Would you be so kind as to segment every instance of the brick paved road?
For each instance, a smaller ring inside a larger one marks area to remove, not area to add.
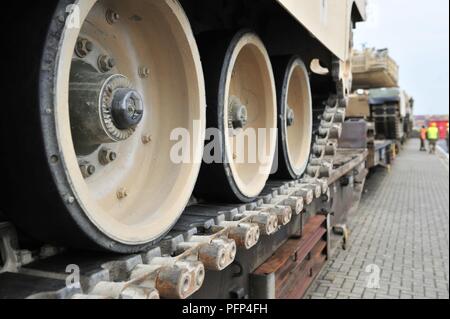
[[[449,151],[447,147],[447,144],[445,140],[440,140],[442,141],[439,141],[438,145],[441,146],[442,149],[448,153]]]
[[[348,251],[338,250],[310,290],[307,298],[318,299],[328,298],[401,299],[449,298],[449,177],[448,168],[435,156],[418,152],[418,144],[415,140],[409,142],[393,166],[391,173],[381,170],[369,179],[366,193],[363,197],[360,208],[356,216],[351,219],[351,243]],[[368,283],[376,284],[379,276],[379,289],[368,288]]]

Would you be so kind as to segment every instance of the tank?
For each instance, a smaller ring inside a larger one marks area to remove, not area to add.
[[[361,51],[355,50],[353,53],[352,61],[353,83],[353,89],[389,88],[398,86],[399,78],[399,68],[397,64],[389,55],[388,49],[379,49],[367,48]]]
[[[20,21],[8,16],[3,22],[16,30],[4,39],[15,46],[14,54],[10,50],[5,74],[10,74],[5,101],[6,108],[0,120],[0,144],[11,153],[1,156],[4,183],[8,185],[0,204],[1,216],[19,230],[21,242],[29,249],[49,245],[85,251],[116,253],[126,255],[142,253],[158,266],[142,265],[133,270],[132,279],[157,270],[162,284],[155,288],[162,297],[187,299],[202,286],[205,270],[222,271],[234,261],[238,249],[249,250],[263,237],[271,244],[270,236],[291,223],[314,199],[329,198],[327,179],[331,176],[351,86],[352,31],[356,23],[365,19],[365,1],[281,0],[250,1],[172,0],[51,0],[31,3],[25,10],[16,4],[23,14]],[[210,209],[220,212],[231,205],[238,208],[206,225],[196,222],[200,216],[210,214]],[[91,294],[97,295],[130,288],[100,284]],[[267,200],[274,192],[269,190],[277,184],[291,190]],[[155,248],[170,261],[148,257]],[[166,282],[176,280],[168,289]]]
[[[1,210],[21,229],[32,238],[44,243],[52,243],[79,248],[98,249],[127,253],[142,251],[159,241],[174,225],[187,205],[193,201],[251,202],[261,193],[270,177],[276,150],[280,153],[281,174],[288,178],[298,178],[305,172],[309,158],[314,112],[322,112],[319,100],[325,101],[333,94],[345,95],[332,87],[323,87],[321,81],[333,81],[332,71],[336,71],[335,80],[344,82],[343,66],[349,55],[349,40],[352,23],[347,17],[360,17],[360,3],[352,1],[333,3],[318,1],[267,1],[260,5],[234,1],[225,4],[219,1],[154,1],[136,0],[126,4],[120,1],[105,0],[80,2],[54,1],[32,7],[40,15],[30,19],[41,27],[32,30],[31,23],[16,27],[21,34],[29,34],[20,45],[22,52],[39,51],[34,60],[27,59],[19,78],[11,81],[13,92],[27,90],[29,97],[22,102],[30,111],[25,113],[13,107],[3,119],[20,117],[24,129],[18,130],[13,123],[1,122],[6,138],[12,130],[29,137],[18,158],[33,157],[32,166],[11,158],[5,158],[6,166],[17,167],[4,177],[10,182],[10,195]],[[260,128],[268,131],[255,137],[264,140],[255,152],[266,151],[265,160],[251,163],[245,159],[238,163],[237,157],[241,157],[235,145],[240,136]],[[206,127],[216,130],[220,141],[217,150],[218,163],[202,164]],[[309,78],[310,64],[315,57],[328,69],[328,75]],[[173,154],[184,145],[184,133],[189,136],[189,152],[181,157]],[[271,29],[261,29],[259,23],[271,11]],[[14,140],[3,138],[2,143],[8,150],[14,146]],[[257,14],[247,16],[246,8],[256,9]],[[287,33],[298,40],[293,42],[284,37]],[[332,54],[340,58],[333,61]]]
[[[377,139],[386,139],[399,141],[403,143],[406,139],[404,127],[405,123],[407,120],[407,107],[409,103],[409,100],[407,100],[405,92],[398,88],[383,88],[379,89],[373,89],[369,90],[369,102],[371,110],[371,117],[375,123],[377,135]]]

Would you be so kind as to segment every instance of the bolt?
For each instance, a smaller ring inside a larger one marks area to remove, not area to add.
[[[108,72],[115,67],[116,63],[115,60],[107,55],[100,55],[98,61],[98,66],[100,71],[105,73]]]
[[[72,196],[68,195],[66,198],[66,202],[69,204],[73,204],[75,202],[75,198]]]
[[[286,122],[287,126],[289,127],[293,125],[295,118],[294,110],[289,107],[287,107]]]
[[[132,118],[135,116],[136,116],[137,108],[137,103],[135,99],[131,98],[127,100],[127,112],[129,117]]]
[[[89,165],[88,168],[88,172],[91,176],[92,175],[94,174],[96,169],[94,165]]]
[[[50,157],[51,163],[55,164],[58,163],[59,159],[60,158],[56,155],[53,155]]]
[[[128,191],[124,188],[122,188],[117,191],[117,197],[120,201],[121,200],[127,197],[128,195]]]
[[[93,48],[93,43],[90,41],[86,41],[85,45],[86,49],[88,52],[92,52]]]
[[[120,19],[120,15],[116,12],[110,9],[109,8],[106,12],[106,19],[109,24],[113,24],[119,21]]]
[[[85,58],[93,49],[93,43],[87,39],[83,38],[79,38],[76,45],[75,50],[76,55],[81,58]]]
[[[114,152],[111,152],[109,156],[109,159],[111,162],[116,160],[117,156],[118,155]]]
[[[138,71],[140,77],[143,78],[148,78],[150,74],[150,69],[148,68],[149,67],[141,66]]]
[[[90,177],[95,174],[96,169],[95,166],[88,163],[83,163],[85,164],[81,164],[80,167],[81,172],[84,178],[86,178]]]
[[[142,143],[145,145],[150,143],[151,141],[152,143],[152,136],[148,134],[149,135],[146,135],[142,136]]]
[[[117,156],[117,154],[113,151],[109,149],[105,148],[104,148],[100,150],[99,155],[99,162],[103,165],[105,166],[116,160]]]

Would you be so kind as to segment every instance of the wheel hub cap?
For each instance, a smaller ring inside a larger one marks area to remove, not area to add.
[[[241,103],[241,102],[238,98],[234,97],[231,98],[230,109],[230,113],[229,117],[231,122],[231,126],[229,127],[236,129],[242,129],[247,125],[248,121],[248,114],[247,107]]]
[[[143,117],[143,113],[144,111],[142,98],[138,92],[132,89],[126,88],[122,88],[114,92],[114,96],[112,102],[112,114],[113,120],[117,128],[121,130],[126,130],[135,128],[139,124]]]
[[[140,93],[133,88],[131,83],[128,78],[120,74],[105,74],[99,73],[88,65],[76,63],[73,71],[71,75],[70,94],[70,111],[72,131],[75,146],[77,150],[77,154],[89,154],[93,147],[98,145],[123,141],[131,137],[144,116],[144,102]]]

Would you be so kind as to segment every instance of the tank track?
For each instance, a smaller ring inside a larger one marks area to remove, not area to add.
[[[342,125],[345,121],[346,111],[345,107],[340,107],[339,104],[335,98],[330,98],[327,103],[323,114],[320,119],[320,123],[318,126],[312,148],[310,161],[306,173],[312,178],[329,178],[332,173],[334,165],[334,161],[338,148],[338,141],[342,132]]]
[[[346,92],[344,80],[340,77],[341,65],[338,59],[333,59],[331,76],[336,86],[336,94],[330,96],[326,101],[322,102],[322,107],[318,106],[314,107],[314,114],[320,114],[313,124],[315,140],[313,142],[310,161],[307,167],[306,174],[313,178],[330,178],[334,167],[334,161],[337,154],[339,137],[341,137],[343,124],[346,117],[346,108],[348,104],[348,98]]]
[[[188,298],[200,289],[204,281],[205,271],[222,271],[234,262],[238,248],[249,250],[257,244],[261,236],[270,236],[292,222],[294,216],[299,215],[316,200],[330,202],[329,178],[332,174],[338,141],[345,117],[345,108],[339,107],[338,99],[330,98],[327,102],[316,131],[310,162],[304,178],[294,181],[269,181],[261,196],[254,202],[244,205],[235,205],[212,203],[197,203],[187,207],[176,225],[163,241],[145,253],[127,256],[102,256],[85,253],[74,258],[63,249],[47,246],[41,248],[39,252],[20,250],[14,227],[8,223],[0,223],[0,246],[4,262],[0,267],[0,299],[8,295],[8,291],[1,291],[17,282],[29,282],[32,287],[21,291],[15,298],[88,299],[147,299],[168,298],[183,299]],[[79,281],[70,282],[70,273],[76,269],[80,265]]]

